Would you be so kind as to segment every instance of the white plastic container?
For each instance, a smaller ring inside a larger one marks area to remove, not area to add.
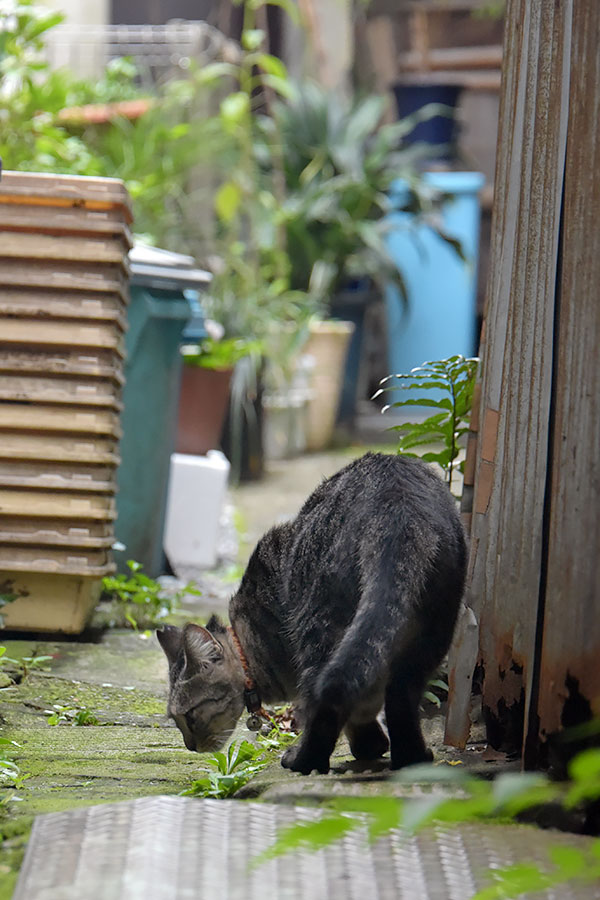
[[[171,455],[170,472],[164,541],[164,549],[173,570],[194,568],[207,569],[213,568],[217,562],[219,527],[226,491],[230,467],[230,463],[221,452],[213,450],[205,456],[175,453]]]

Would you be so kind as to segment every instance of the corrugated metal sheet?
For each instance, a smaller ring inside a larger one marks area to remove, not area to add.
[[[36,818],[13,900],[364,900],[466,900],[490,882],[489,870],[525,859],[544,870],[549,868],[549,853],[556,848],[588,852],[592,840],[581,836],[558,834],[526,826],[465,823],[448,828],[431,828],[415,835],[395,830],[371,843],[362,829],[350,833],[338,842],[313,854],[300,847],[293,853],[253,867],[252,862],[273,843],[280,830],[293,823],[318,820],[322,811],[268,804],[165,796],[141,798],[130,802],[75,809]],[[600,885],[599,884],[560,884],[560,900],[600,900]],[[535,895],[540,900],[557,900],[558,893],[551,888]]]

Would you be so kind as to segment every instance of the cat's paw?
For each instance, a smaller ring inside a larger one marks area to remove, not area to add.
[[[351,752],[356,759],[364,761],[374,760],[384,755],[389,748],[389,741],[387,736],[377,721],[357,725],[347,724],[346,733],[349,740]]]
[[[409,754],[405,751],[402,753],[394,753],[394,749],[392,746],[390,769],[399,769],[407,766],[433,762],[434,756],[432,751],[428,747],[418,751],[414,751]]]
[[[285,751],[282,757],[281,763],[283,767],[304,775],[308,775],[315,770],[321,774],[327,774],[330,768],[329,757],[325,758],[323,755],[307,752],[301,743]]]

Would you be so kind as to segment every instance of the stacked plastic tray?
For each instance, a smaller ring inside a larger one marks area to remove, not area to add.
[[[110,547],[114,541],[115,493],[126,315],[131,213],[127,191],[119,180],[5,172],[0,183],[0,597],[13,600],[1,610],[5,627],[80,632],[100,593],[102,577],[113,570]]]

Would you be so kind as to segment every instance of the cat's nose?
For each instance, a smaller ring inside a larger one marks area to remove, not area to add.
[[[197,749],[196,741],[194,737],[191,733],[184,733],[183,736],[185,745],[187,749],[193,752],[196,752],[198,748]]]

